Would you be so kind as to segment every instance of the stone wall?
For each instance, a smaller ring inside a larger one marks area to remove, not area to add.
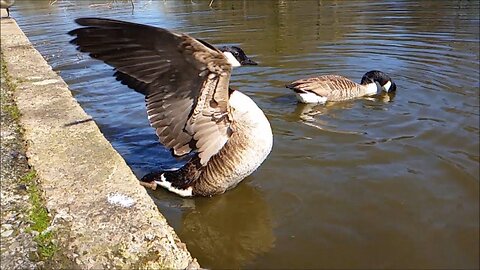
[[[104,137],[91,117],[87,115],[72,96],[65,82],[52,69],[34,48],[13,19],[1,19],[1,48],[10,75],[16,84],[15,98],[21,115],[20,122],[25,131],[24,136],[27,142],[27,155],[29,164],[36,170],[47,208],[52,218],[52,225],[48,228],[54,232],[56,242],[60,248],[59,253],[77,268],[85,269],[140,268],[199,268],[198,264],[157,209],[152,200],[122,158]]]

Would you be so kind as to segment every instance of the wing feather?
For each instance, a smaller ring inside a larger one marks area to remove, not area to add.
[[[209,44],[186,35],[151,26],[106,19],[92,18],[82,18],[75,21],[83,27],[74,30],[68,33],[76,37],[70,42],[76,45],[80,51],[89,53],[91,57],[99,59],[114,67],[117,80],[145,96],[147,112],[151,124],[155,129],[161,143],[170,148],[175,155],[182,156],[194,150],[198,151],[202,166],[222,148],[231,135],[231,117],[228,102],[228,86],[232,67],[222,53]]]

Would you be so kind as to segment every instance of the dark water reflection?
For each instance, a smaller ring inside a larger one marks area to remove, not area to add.
[[[114,81],[110,68],[75,51],[65,33],[74,28],[73,19],[82,16],[101,16],[151,24],[186,32],[215,44],[239,44],[260,66],[236,69],[232,84],[250,95],[267,114],[274,130],[275,142],[273,152],[263,166],[235,189],[221,196],[209,199],[183,199],[162,191],[152,193],[156,203],[203,266],[216,268],[479,268],[479,1],[239,1],[215,0],[213,10],[208,7],[209,1],[137,1],[133,15],[128,2],[116,1],[111,8],[104,5],[107,1],[59,1],[52,6],[46,1],[23,0],[11,12],[34,44],[68,83],[76,97],[138,176],[159,167],[170,168],[181,165],[159,144],[147,121],[142,97]],[[285,82],[316,74],[338,73],[359,81],[364,72],[378,68],[391,75],[399,86],[396,95],[318,106],[297,105],[293,95],[284,88]]]
[[[189,200],[186,204],[190,203],[195,204],[190,208],[183,205],[185,209],[182,215],[181,224],[177,232],[181,238],[189,239],[188,248],[194,254],[209,254],[202,259],[203,265],[210,265],[216,268],[238,268],[251,261],[258,255],[266,253],[274,246],[275,239],[272,226],[272,219],[269,207],[262,193],[249,185],[241,185],[227,196],[219,196],[209,199]]]

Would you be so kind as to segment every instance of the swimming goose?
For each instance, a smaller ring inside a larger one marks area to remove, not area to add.
[[[145,96],[148,117],[151,125],[155,129],[161,143],[170,149],[174,156],[184,156],[192,152],[192,156],[182,168],[173,171],[153,172],[146,175],[141,179],[144,185],[154,188],[159,185],[182,196],[210,196],[222,193],[234,187],[243,179],[257,169],[266,158],[272,149],[273,137],[269,122],[262,111],[253,100],[239,91],[228,88],[232,66],[255,65],[239,47],[225,47],[218,49],[206,42],[186,35],[151,26],[108,19],[90,18],[80,18],[75,21],[83,27],[70,31],[70,35],[75,36],[71,43],[77,45],[77,49],[114,67],[117,80]]]
[[[347,100],[364,96],[370,96],[380,93],[381,91],[390,92],[396,91],[396,84],[392,81],[390,77],[381,71],[374,70],[366,73],[362,78],[360,84],[356,83],[345,77],[337,75],[325,75],[317,77],[297,80],[285,86],[294,91],[298,100],[303,103],[325,103],[328,101],[340,101]]]
[[[15,0],[0,0],[0,8],[5,9],[6,9],[7,13],[7,17],[10,17],[9,13],[9,9],[15,2]]]

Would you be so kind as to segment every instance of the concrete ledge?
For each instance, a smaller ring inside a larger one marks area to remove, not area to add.
[[[40,179],[40,186],[44,193],[47,207],[53,218],[52,226],[62,255],[70,261],[75,268],[88,269],[137,268],[199,268],[198,264],[157,209],[152,200],[121,157],[104,137],[96,125],[72,96],[66,84],[52,69],[34,48],[13,19],[1,19],[1,47],[10,76],[14,79],[17,85],[16,96],[18,107],[22,115],[20,120],[25,132],[29,164],[34,167]]]

